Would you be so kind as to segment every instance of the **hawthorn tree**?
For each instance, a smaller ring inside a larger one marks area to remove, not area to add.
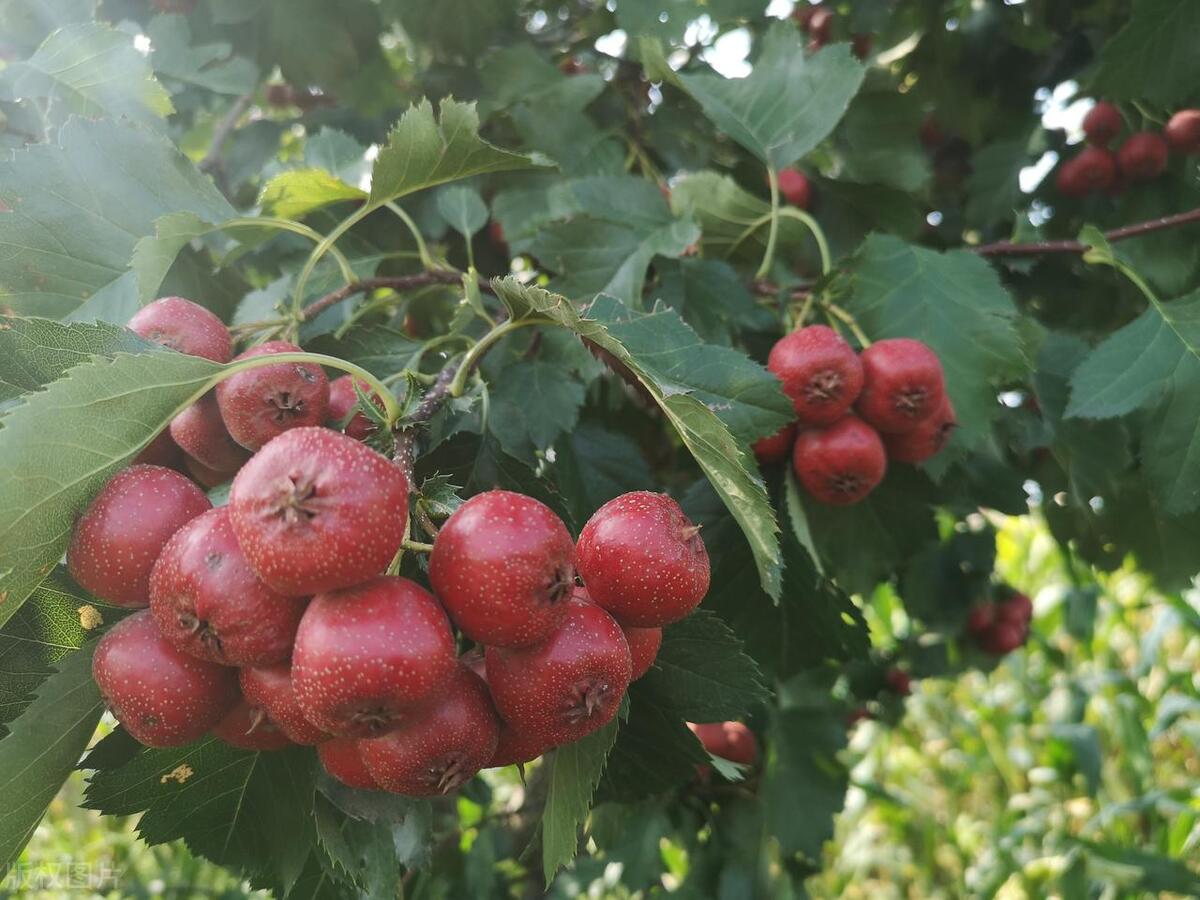
[[[686,896],[802,896],[847,793],[846,735],[863,716],[896,721],[913,681],[995,664],[1030,636],[1031,602],[994,576],[995,536],[985,512],[1043,515],[1070,567],[1140,566],[1166,593],[1185,589],[1200,567],[1200,349],[1197,0],[1052,4],[910,0],[813,6],[751,0],[608,1],[418,0],[0,0],[0,872],[13,864],[71,771],[86,771],[88,808],[138,819],[146,843],[177,842],[280,896],[504,896],[577,891],[617,861],[628,891],[661,890],[665,872]],[[472,747],[449,763],[405,740],[416,698],[455,684],[427,733]],[[900,642],[874,646],[861,607],[881,589],[901,603],[913,625]],[[318,630],[351,634],[345,672],[362,675],[391,653],[405,677],[336,685]],[[1192,890],[1196,877],[1175,859],[1131,857],[1144,889]],[[1055,130],[1046,114],[1073,100],[1098,100],[1079,129]],[[570,696],[557,694],[555,659],[566,659]],[[312,525],[304,546],[283,526]]]

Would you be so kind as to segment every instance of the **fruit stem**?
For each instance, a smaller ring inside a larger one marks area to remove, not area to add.
[[[434,262],[430,255],[426,244],[417,225],[407,213],[396,202],[390,201],[385,204],[386,208],[402,220],[411,233],[415,241],[419,258],[423,267],[430,270],[440,268]],[[471,246],[469,238],[467,242],[469,258],[470,258]]]
[[[810,313],[816,297],[816,293],[809,293],[805,299],[794,322],[792,330],[802,328],[807,318]]]
[[[763,260],[756,275],[757,278],[765,278],[769,272],[773,262],[777,237],[780,211],[778,178],[776,169],[768,164],[767,171],[771,197],[771,207],[768,240]]]
[[[551,319],[540,316],[528,316],[521,319],[503,321],[494,327],[466,352],[448,389],[449,397],[459,397],[463,393],[467,381],[483,356],[494,344],[513,331],[523,327],[541,325],[554,324]]]
[[[290,232],[308,238],[318,245],[322,240],[322,235],[314,229],[302,223],[279,217],[264,216],[260,217],[236,217],[225,222],[219,227],[222,231],[240,227],[258,228],[271,227]],[[337,264],[344,280],[348,282],[356,281],[356,277],[348,260],[343,253],[334,246],[330,246],[329,252]]]
[[[423,553],[431,553],[433,550],[433,544],[426,543],[405,539],[402,544],[403,549]]]
[[[292,304],[294,317],[301,318],[306,287],[313,271],[323,255],[335,248],[337,240],[360,221],[376,210],[378,206],[367,202],[351,213],[314,247],[297,277]]]
[[[809,230],[817,244],[820,256],[823,275],[828,275],[832,267],[831,255],[826,237],[822,229],[815,219],[807,212],[798,208],[789,206],[779,210],[779,215],[796,219],[804,224]]]
[[[839,306],[828,301],[825,306],[829,313],[836,317],[841,322],[848,327],[851,332],[858,341],[863,349],[871,346],[871,341],[862,330],[853,315]]]

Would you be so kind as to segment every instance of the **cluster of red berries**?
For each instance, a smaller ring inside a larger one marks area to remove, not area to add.
[[[1006,655],[1023,645],[1028,638],[1033,611],[1032,603],[1028,596],[1015,592],[1000,601],[987,601],[972,608],[965,628],[976,645],[987,653],[998,656]]]
[[[400,467],[348,434],[303,424],[272,436],[237,470],[226,506],[214,508],[198,486],[173,469],[138,463],[112,477],[77,522],[66,558],[75,580],[102,600],[139,610],[112,627],[96,647],[92,672],[110,709],[134,739],[153,747],[181,746],[210,733],[233,746],[257,751],[313,744],[328,773],[350,785],[424,797],[452,791],[483,768],[527,762],[554,746],[577,740],[613,719],[629,683],[650,669],[662,641],[661,627],[688,616],[709,590],[709,559],[698,530],[670,497],[645,491],[621,495],[597,510],[575,543],[554,511],[528,496],[496,490],[474,496],[452,514],[435,536],[428,569],[433,593],[415,582],[385,573],[404,543],[410,483]],[[279,382],[260,384],[257,409],[248,399],[236,408],[242,437],[273,427]],[[174,319],[155,336],[193,350],[207,320],[190,316],[191,326]],[[460,656],[454,631],[486,648]],[[290,383],[295,366],[258,369]]]
[[[1108,147],[1122,130],[1123,124],[1120,110],[1112,103],[1100,101],[1086,114],[1082,125],[1088,146],[1061,165],[1056,177],[1057,190],[1064,196],[1078,198],[1094,192],[1118,193],[1129,182],[1148,181],[1160,175],[1166,168],[1170,151],[1186,155],[1200,154],[1200,109],[1187,109],[1175,113],[1160,134],[1153,131],[1141,131],[1128,136],[1114,154]]]
[[[836,14],[830,7],[821,4],[811,5],[804,2],[798,2],[792,13],[792,18],[809,37],[806,48],[809,53],[815,52],[830,42],[836,22]],[[850,36],[852,51],[859,60],[865,60],[869,55],[873,46],[873,35],[865,33],[856,33]]]
[[[756,456],[762,464],[778,463],[790,456],[797,477],[806,490],[819,501],[835,505],[853,504],[865,498],[884,478],[888,458],[913,465],[931,459],[944,447],[956,424],[955,412],[945,389],[943,370],[936,353],[923,342],[905,338],[880,340],[859,353],[832,328],[815,324],[787,334],[771,348],[767,368],[781,380],[784,393],[792,400],[798,421],[753,445]]]

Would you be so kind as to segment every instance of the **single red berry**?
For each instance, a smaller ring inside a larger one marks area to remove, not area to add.
[[[170,424],[170,434],[175,443],[189,456],[198,462],[206,469],[218,472],[234,472],[250,458],[250,452],[231,438],[225,425],[215,394],[210,392],[179,414]]]
[[[768,465],[781,462],[790,456],[796,433],[797,428],[795,424],[786,426],[774,435],[758,440],[753,446],[753,451],[760,465]]]
[[[232,342],[227,328],[217,316],[202,306],[180,297],[167,297],[155,301],[139,310],[129,321],[128,328],[147,340],[161,344],[184,354],[206,358],[221,363],[228,362],[232,355]]]
[[[1164,135],[1171,149],[1178,153],[1187,155],[1200,154],[1200,109],[1185,109],[1175,113],[1168,122],[1164,129]]]
[[[788,203],[802,209],[808,209],[811,197],[811,189],[809,180],[801,171],[792,167],[787,167],[780,170],[778,174],[778,189]]]
[[[1082,123],[1082,127],[1088,143],[1096,146],[1105,147],[1119,134],[1122,128],[1122,118],[1119,109],[1113,104],[1106,101],[1098,101],[1085,116]]]
[[[793,470],[804,488],[818,501],[832,505],[849,505],[861,501],[883,480],[887,466],[884,445],[877,432],[856,416],[848,415],[829,427],[802,430],[798,436],[793,451]]]
[[[307,427],[289,431],[270,442],[242,467],[231,489],[229,502],[234,530],[251,566],[268,585],[289,596],[301,596],[356,584],[386,569],[401,545],[408,516],[408,480],[400,467],[361,443],[329,429]]]
[[[1065,197],[1077,199],[1086,196],[1089,190],[1086,177],[1078,164],[1077,158],[1072,158],[1063,162],[1058,168],[1055,177],[1055,186],[1058,193]]]
[[[587,522],[581,532],[577,546],[578,567],[592,600],[628,627],[657,627],[682,620],[698,606],[708,591],[710,580],[710,561],[698,527],[687,518],[677,503],[665,494],[641,491],[624,494],[604,504]]]
[[[858,397],[863,386],[863,366],[853,348],[830,327],[815,324],[790,333],[775,343],[768,356],[768,369],[781,380],[784,393],[791,399],[802,426],[831,424],[843,416]]]
[[[1121,173],[1132,181],[1141,181],[1153,179],[1162,173],[1166,168],[1169,150],[1166,142],[1159,134],[1152,132],[1139,132],[1129,137],[1120,147],[1116,153]]]
[[[927,461],[936,455],[945,447],[957,426],[956,415],[949,397],[944,395],[942,402],[933,414],[920,422],[913,430],[902,434],[885,434],[881,436],[884,442],[889,458],[903,463],[917,464]]]
[[[539,757],[551,748],[540,735],[529,733],[514,727],[502,719],[499,719],[499,735],[495,752],[485,768],[494,768],[512,765],[522,765]],[[483,652],[478,649],[474,649],[460,656],[460,662],[487,684],[486,664]]]
[[[856,411],[866,423],[883,433],[902,433],[913,430],[919,423],[938,409],[945,395],[944,374],[937,354],[921,341],[904,338],[877,341],[861,353],[864,378],[862,391],[856,403]]]
[[[885,681],[889,689],[895,694],[902,697],[911,695],[912,677],[902,669],[892,668],[885,673]]]
[[[487,682],[501,716],[513,727],[552,746],[575,741],[607,724],[615,715],[632,676],[630,649],[617,622],[597,605],[573,597],[564,623],[544,643],[528,648],[486,648]]]
[[[631,681],[636,681],[646,674],[655,661],[662,642],[662,629],[658,627],[642,628],[621,626],[630,650],[632,663],[632,672]]]
[[[827,43],[832,35],[832,30],[834,22],[834,13],[828,8],[824,6],[817,6],[808,18],[807,31],[813,40],[823,44]]]
[[[295,641],[292,663],[292,683],[303,713],[310,722],[332,735],[357,737],[378,736],[403,724],[422,705],[436,698],[457,666],[456,644],[447,617],[435,598],[413,581],[391,576],[381,576],[350,588],[316,595],[303,617]]]
[[[216,389],[220,411],[230,434],[237,442],[255,451],[282,432],[299,427],[321,425],[326,421],[329,398],[329,383],[324,371],[317,364],[288,362],[240,371],[220,382]],[[301,352],[301,347],[286,341],[271,341],[252,348],[239,355],[236,361],[276,354]]]
[[[457,666],[441,696],[397,730],[378,738],[362,741],[359,746],[367,769],[384,790],[409,796],[440,796],[457,790],[493,759],[499,736],[499,721],[487,688],[482,679],[464,667]]]
[[[1107,191],[1115,182],[1117,175],[1117,161],[1113,153],[1105,148],[1094,146],[1084,148],[1072,161],[1074,168],[1073,175],[1084,187],[1087,192]]]
[[[253,705],[242,699],[213,729],[212,734],[222,741],[236,748],[253,751],[278,751],[294,745],[262,708]]]
[[[853,55],[861,61],[865,61],[869,56],[873,47],[874,37],[871,33],[857,33],[852,36],[851,43]]]
[[[504,230],[500,222],[493,219],[488,223],[488,234],[493,243],[499,248],[507,252],[508,248]]]
[[[140,611],[125,618],[110,629],[97,644],[93,660],[93,676],[109,709],[131,735],[142,744],[153,747],[182,746],[200,738],[221,721],[239,700],[236,670],[197,659],[178,650],[161,636],[149,611]]]
[[[1017,625],[1026,630],[1032,618],[1033,608],[1030,598],[1024,594],[1016,593],[997,605],[996,616],[998,621]]]
[[[383,790],[368,770],[362,758],[361,749],[362,740],[348,738],[333,738],[317,745],[317,754],[324,769],[330,776],[349,787],[362,790]]]
[[[174,441],[168,429],[161,432],[152,440],[143,449],[133,461],[133,465],[150,465],[179,470],[183,468],[185,460],[183,452]]]
[[[329,739],[330,735],[315,726],[304,716],[292,684],[290,663],[280,663],[269,667],[242,668],[239,672],[239,681],[243,695],[249,703],[263,710],[278,727],[292,742],[302,745],[315,745]]]
[[[530,497],[507,491],[493,490],[474,496],[456,510],[438,532],[430,559],[429,576],[433,589],[465,637],[492,646],[526,646],[546,639],[563,620],[575,580],[575,548],[566,526],[550,508]]]
[[[758,758],[759,749],[757,739],[751,730],[744,723],[733,721],[728,721],[720,724],[724,735],[725,752],[719,755],[733,762],[748,766],[754,765]]]
[[[250,568],[231,528],[228,507],[216,508],[196,518],[177,531],[164,548],[152,571],[150,587],[151,611],[163,635],[179,649],[211,662],[234,666],[272,665],[290,657],[293,643],[306,603],[280,594],[265,585]]]
[[[1025,641],[1027,634],[1026,629],[1019,625],[1010,622],[998,621],[982,635],[979,642],[982,649],[992,655],[1003,656],[1019,648]]]
[[[706,723],[697,723],[685,722],[686,725],[698,739],[706,752],[723,758],[727,748],[726,737],[722,722]]]
[[[847,728],[852,728],[859,723],[865,720],[872,720],[876,717],[866,707],[859,707],[850,711],[847,715],[845,720]]]
[[[334,380],[330,385],[330,391],[327,416],[330,427],[338,427],[358,404],[358,399],[355,389],[355,382],[381,412],[385,409],[383,402],[372,390],[368,383],[351,375],[347,375]],[[361,442],[377,430],[377,425],[361,411],[354,414],[345,425],[344,433]]]
[[[559,70],[564,74],[570,76],[584,74],[588,71],[587,66],[576,57],[571,56],[561,59],[558,64]]]
[[[135,465],[117,473],[100,491],[76,524],[67,553],[68,569],[77,582],[96,597],[123,607],[143,607],[149,604],[150,573],[162,549],[176,530],[212,507],[209,500],[197,486],[178,472],[157,466]]]
[[[996,604],[989,602],[984,602],[973,607],[968,615],[966,626],[967,632],[978,638],[990,630],[996,619]]]
[[[227,483],[237,474],[237,470],[222,471],[209,468],[198,461],[185,455],[184,460],[184,467],[191,478],[205,489],[210,490]]]

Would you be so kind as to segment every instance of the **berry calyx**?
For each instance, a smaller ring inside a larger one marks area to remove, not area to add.
[[[280,728],[272,721],[264,710],[247,702],[244,698],[211,730],[215,737],[236,748],[253,751],[276,751],[294,745]]]
[[[854,415],[848,415],[828,428],[802,430],[798,435],[793,452],[793,468],[798,479],[807,492],[820,502],[832,505],[848,505],[861,501],[882,481],[886,471],[886,455],[883,443],[876,431]]]
[[[441,796],[457,790],[493,759],[499,736],[499,721],[484,681],[465,667],[458,666],[443,694],[436,701],[391,734],[361,742],[359,748],[368,771],[384,790],[409,796]]]
[[[949,397],[944,395],[942,402],[934,413],[922,421],[911,431],[901,434],[886,434],[882,435],[888,457],[897,461],[915,465],[927,461],[939,453],[947,444],[957,426],[956,415]]]
[[[472,497],[450,516],[437,534],[430,560],[429,573],[431,585],[457,626],[468,638],[491,646],[508,647],[534,644],[548,637],[566,617],[566,606],[575,585],[575,547],[565,525],[551,509],[529,496],[495,489]]]
[[[351,375],[346,375],[333,381],[330,385],[330,390],[327,415],[329,424],[338,428],[359,402],[354,384],[371,399],[372,404],[382,412],[385,408],[382,400],[375,394],[368,383]],[[377,430],[377,425],[361,411],[354,414],[345,424],[343,430],[345,434],[361,442]]]
[[[331,736],[314,725],[304,716],[292,684],[290,663],[280,663],[272,666],[244,668],[239,671],[239,682],[243,695],[249,703],[263,710],[291,742],[302,745],[317,745]]]
[[[632,665],[631,681],[636,681],[646,674],[655,661],[662,642],[662,629],[658,627],[643,628],[621,626],[630,650]]]
[[[761,439],[755,442],[752,449],[760,465],[768,465],[778,463],[787,459],[790,455],[797,428],[795,424],[786,426],[774,435]]]
[[[696,608],[710,588],[710,561],[698,526],[693,524],[674,500],[665,494],[640,491],[624,494],[603,505],[582,528],[576,550],[579,570],[592,601],[617,618],[623,625],[647,628],[679,622]]]
[[[145,339],[165,346],[184,354],[206,358],[221,363],[228,362],[232,355],[232,343],[227,327],[215,314],[203,307],[181,297],[164,297],[144,307],[129,320],[127,327]]]
[[[486,668],[489,686],[498,711],[507,723],[532,737],[556,745],[575,741],[601,728],[615,716],[633,673],[629,648],[619,625],[601,607],[578,598],[570,599],[566,620],[544,643],[528,648],[486,648]]]
[[[215,394],[210,392],[173,419],[170,425],[170,437],[187,455],[201,464],[205,469],[223,473],[236,471],[250,457],[250,453],[230,436],[221,414]]]
[[[1177,112],[1173,115],[1164,128],[1164,135],[1171,149],[1178,153],[1186,155],[1200,154],[1200,109],[1185,109]]]
[[[243,554],[231,527],[228,506],[208,511],[179,529],[165,546],[151,573],[150,592],[151,611],[163,635],[179,649],[211,662],[234,666],[272,665],[290,657],[293,643],[306,603],[281,595],[264,584],[253,572]]]
[[[1100,147],[1107,147],[1120,132],[1122,127],[1122,119],[1119,109],[1113,104],[1106,101],[1098,101],[1085,116],[1082,123],[1082,127],[1088,143]]]
[[[137,741],[152,748],[181,746],[199,739],[222,720],[239,700],[235,670],[195,658],[178,650],[161,636],[149,611],[140,611],[117,623],[98,642],[93,659],[93,676],[110,711]]]
[[[1166,168],[1169,150],[1166,142],[1159,134],[1152,132],[1139,132],[1129,137],[1116,152],[1121,174],[1133,181],[1143,181],[1153,179],[1162,173]]]
[[[356,584],[386,569],[402,543],[408,511],[408,480],[400,467],[354,439],[325,428],[299,428],[275,438],[240,469],[231,490],[229,505],[234,531],[252,568],[268,585],[289,596],[301,596]]]
[[[391,576],[381,576],[350,588],[316,595],[307,609],[296,636],[292,662],[292,684],[304,716],[321,730],[338,736],[375,737],[400,726],[418,707],[436,698],[457,665],[456,645],[446,616],[436,599],[413,581]]]
[[[360,748],[362,741],[350,738],[334,738],[317,745],[317,753],[322,766],[329,775],[346,786],[362,790],[383,790],[368,770],[363,760]]]
[[[221,414],[232,438],[246,448],[256,451],[277,435],[298,427],[322,425],[326,419],[329,397],[329,381],[320,366],[312,363],[281,363],[237,372],[219,383],[216,389]],[[239,355],[236,361],[267,355],[300,352],[301,348],[287,341],[271,341],[252,348]]]
[[[787,334],[774,345],[769,353],[767,368],[780,379],[785,394],[792,400],[797,415],[802,425],[826,425],[842,417],[859,396],[863,386],[863,366],[853,349],[833,328],[815,324]]]
[[[99,598],[119,606],[134,608],[147,606],[150,601],[150,573],[161,551],[173,534],[188,522],[212,507],[205,495],[192,481],[175,471],[157,466],[135,465],[117,473],[100,491],[76,524],[67,553],[67,565],[71,574],[80,585]]]
[[[941,364],[935,352],[921,341],[905,338],[896,338],[876,342],[862,352],[863,387],[855,406],[858,415],[868,424],[882,433],[902,433],[913,430],[919,423],[939,408],[945,396],[944,378]]]
[[[802,209],[807,209],[811,198],[811,189],[809,180],[801,171],[792,167],[787,167],[780,170],[777,177],[779,191],[788,203]]]

